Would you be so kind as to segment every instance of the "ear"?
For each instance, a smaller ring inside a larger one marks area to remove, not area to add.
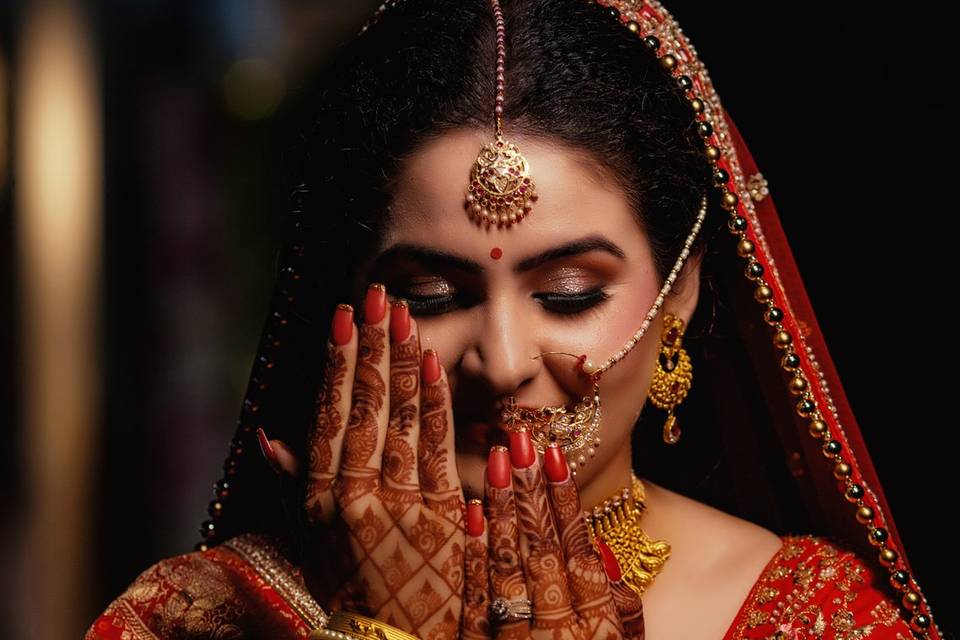
[[[700,284],[700,273],[703,253],[695,255],[690,255],[684,263],[681,271],[670,290],[664,302],[664,311],[669,312],[681,318],[686,326],[688,325],[696,308],[699,296]]]

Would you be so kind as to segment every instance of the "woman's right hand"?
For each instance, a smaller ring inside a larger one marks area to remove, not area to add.
[[[462,612],[466,504],[456,465],[451,396],[446,374],[432,349],[421,355],[418,328],[404,301],[388,302],[385,286],[375,283],[367,290],[363,325],[357,330],[349,305],[339,305],[333,323],[326,368],[307,445],[309,459],[305,473],[305,508],[309,560],[303,570],[314,595],[327,609],[343,609],[373,617],[423,638],[457,638]],[[262,445],[278,471],[296,475],[301,468],[288,446],[260,435]]]

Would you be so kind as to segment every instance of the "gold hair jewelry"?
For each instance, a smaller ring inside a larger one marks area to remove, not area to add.
[[[307,637],[312,640],[419,640],[416,636],[378,620],[352,612],[340,610],[332,613],[327,623],[324,627],[312,630]]]
[[[668,411],[668,416],[663,428],[663,441],[669,444],[675,444],[679,441],[681,429],[674,413],[676,407],[686,396],[692,385],[692,364],[689,356],[682,346],[684,323],[682,319],[672,313],[665,313],[660,352],[657,359],[657,365],[651,381],[648,397],[655,406]]]
[[[498,0],[492,0],[497,32],[497,76],[495,106],[496,140],[483,147],[471,171],[470,184],[466,193],[464,206],[475,221],[486,223],[487,227],[494,225],[510,227],[529,214],[538,196],[530,176],[529,165],[516,145],[503,138],[502,127],[505,49],[504,38],[504,20]]]
[[[640,522],[646,510],[644,487],[639,478],[632,472],[632,484],[593,509],[591,513],[585,512],[584,516],[593,535],[593,544],[602,558],[605,554],[599,549],[603,544],[612,553],[618,565],[623,583],[640,596],[662,569],[671,552],[671,545],[666,540],[653,540],[641,529]]]

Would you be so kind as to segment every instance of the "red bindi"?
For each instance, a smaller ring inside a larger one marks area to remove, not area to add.
[[[490,254],[491,258],[497,260],[501,258],[503,253],[501,249],[498,247],[493,247],[495,248],[491,249]]]

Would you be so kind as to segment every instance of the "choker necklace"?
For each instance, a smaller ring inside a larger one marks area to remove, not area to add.
[[[662,569],[671,552],[670,544],[664,540],[653,540],[641,528],[640,521],[647,508],[645,502],[645,492],[642,481],[631,471],[632,482],[630,487],[626,487],[589,511],[584,511],[584,517],[593,536],[593,542],[605,564],[612,580],[621,580],[640,597]]]

